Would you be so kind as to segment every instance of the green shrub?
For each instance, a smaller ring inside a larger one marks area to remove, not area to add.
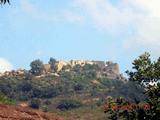
[[[35,98],[31,100],[30,103],[30,107],[31,107],[35,109],[39,109],[40,106],[40,102],[41,103],[39,99]]]
[[[40,87],[35,87],[33,90],[33,97],[42,98],[51,98],[57,96],[57,95],[59,91],[58,90],[54,88],[49,86],[44,88],[42,87],[44,86],[38,86]]]
[[[2,94],[0,94],[0,104],[7,104],[11,105],[15,104],[15,101],[9,98]]]
[[[58,104],[57,108],[61,110],[68,110],[81,107],[82,106],[81,102],[80,102],[76,100],[63,100]]]
[[[28,92],[32,90],[32,86],[31,83],[25,80],[23,81],[22,82],[19,86],[18,84],[18,88],[20,91],[27,92]]]
[[[23,94],[18,96],[18,100],[23,101],[28,101],[29,100],[29,96],[28,95],[23,93]]]
[[[74,87],[75,92],[76,91],[79,91],[84,89],[84,85],[81,83],[77,83]]]

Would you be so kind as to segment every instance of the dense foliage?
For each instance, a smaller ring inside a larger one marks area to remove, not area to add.
[[[145,113],[150,110],[150,107],[148,103],[143,103],[135,102],[137,103],[132,103],[120,97],[120,98],[115,99],[109,98],[106,105],[104,106],[104,110],[105,114],[107,112],[111,115],[106,119],[110,118],[108,119],[115,120],[151,120],[149,116]],[[159,119],[154,119],[157,120]]]
[[[149,53],[145,53],[142,55],[137,59],[133,62],[134,67],[133,65],[134,72],[128,72],[131,81],[132,80],[137,81],[143,85],[145,85],[146,89],[146,93],[148,96],[147,104],[148,103],[150,105],[151,109],[145,113],[144,118],[146,118],[152,120],[156,120],[160,119],[160,86],[159,82],[160,78],[160,58],[155,61],[152,62]]]
[[[58,109],[63,110],[68,110],[81,107],[82,105],[80,101],[74,100],[64,100],[60,101],[60,102],[57,107]]]
[[[132,81],[132,84],[140,84],[145,90],[144,94],[148,95],[147,96],[147,99],[141,103],[136,98],[136,105],[135,104],[134,107],[134,109],[113,109],[112,107],[116,107],[117,108],[117,105],[124,105],[124,103],[128,105],[129,105],[133,104],[128,101],[124,102],[124,101],[119,103],[119,101],[114,100],[110,101],[106,108],[111,114],[111,119],[116,120],[122,119],[131,120],[160,120],[160,82],[159,84],[160,76],[160,58],[157,60],[152,62],[151,58],[149,53],[144,53],[143,55],[139,56],[139,58],[133,61],[133,70],[131,71],[127,71],[127,73],[129,76],[129,81]],[[140,104],[144,104],[144,103],[148,106],[143,107],[139,107],[140,106]],[[136,106],[139,106],[137,107],[135,107]]]
[[[152,62],[150,56],[150,54],[146,52],[147,53],[145,53],[140,56],[139,57],[139,58],[133,61],[133,65],[132,69],[134,70],[130,71],[127,71],[128,77],[129,75],[129,80],[134,81],[136,81],[140,83],[140,84],[147,85],[147,84],[152,82],[156,82],[160,80],[160,58],[157,60]]]
[[[43,62],[38,59],[33,61],[32,61],[30,65],[31,69],[31,73],[34,75],[41,75],[44,69]]]

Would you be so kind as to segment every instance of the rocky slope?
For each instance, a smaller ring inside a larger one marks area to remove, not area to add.
[[[0,104],[0,120],[64,120],[64,119],[58,116],[52,114],[46,113],[36,110],[31,109],[29,108],[25,108],[18,106],[14,106],[4,105]]]

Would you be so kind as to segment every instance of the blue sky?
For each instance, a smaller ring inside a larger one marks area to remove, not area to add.
[[[150,52],[156,59],[160,54],[160,33],[159,35],[160,27],[160,10],[159,6],[160,2],[157,0],[140,0],[123,0],[120,2],[117,0],[63,0],[59,1],[55,0],[44,2],[44,0],[11,0],[11,5],[0,6],[0,13],[1,17],[0,22],[0,69],[1,73],[5,70],[24,68],[29,69],[30,62],[35,59],[40,59],[46,62],[52,57],[63,60],[77,59],[96,60],[110,60],[120,64],[121,72],[131,68],[131,62],[139,55],[146,51]]]

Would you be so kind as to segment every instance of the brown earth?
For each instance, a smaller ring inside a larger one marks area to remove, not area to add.
[[[4,105],[0,104],[0,120],[64,120],[64,119],[56,115],[54,115],[49,113],[45,113],[40,111],[29,108],[19,107],[21,106],[16,106]]]

